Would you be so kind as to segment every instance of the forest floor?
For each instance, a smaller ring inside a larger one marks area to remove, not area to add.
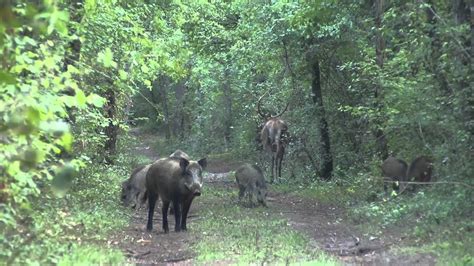
[[[309,240],[308,245],[313,249],[317,249],[327,253],[344,265],[435,265],[437,256],[429,253],[412,252],[406,253],[399,252],[400,248],[415,245],[402,235],[403,229],[395,228],[387,229],[376,236],[372,236],[362,233],[347,217],[346,211],[343,207],[318,201],[307,197],[301,197],[288,192],[282,192],[271,188],[267,198],[269,207],[264,210],[274,217],[279,217],[286,220],[288,225]],[[161,216],[158,211],[154,220],[154,228],[152,232],[146,232],[147,206],[132,212],[129,226],[115,235],[113,241],[123,252],[127,258],[127,262],[136,264],[181,265],[188,265],[195,264],[198,254],[191,248],[201,240],[206,233],[193,230],[193,222],[206,218],[200,214],[207,208],[218,203],[212,202],[204,194],[200,197],[196,198],[192,204],[188,220],[188,232],[174,233],[171,229],[169,234],[164,234],[161,229]],[[210,158],[208,162],[208,167],[204,177],[206,189],[210,190],[217,189],[231,191],[237,190],[231,171],[235,169],[241,162]],[[145,136],[139,136],[144,141],[136,147],[137,154],[146,155],[151,161],[161,157],[151,147]],[[222,259],[211,262],[214,265],[225,265],[236,261]],[[169,217],[170,228],[174,228],[174,217]],[[229,198],[227,204],[237,204],[234,198]]]

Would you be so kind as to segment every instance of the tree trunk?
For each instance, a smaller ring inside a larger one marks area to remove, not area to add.
[[[68,70],[68,65],[76,66],[80,58],[81,44],[79,37],[75,39],[70,41],[67,46],[65,51],[64,56],[62,71],[65,72]],[[77,30],[76,28],[81,21],[84,14],[82,7],[83,5],[82,0],[71,0],[73,1],[68,1],[68,5],[70,17],[70,20],[68,24],[68,31],[71,36],[75,34]],[[76,121],[74,112],[74,108],[66,108],[68,115],[68,120],[73,123]],[[69,87],[65,89],[65,94],[71,96],[75,95],[75,91]]]
[[[438,20],[435,13],[435,7],[432,0],[428,0],[427,3],[429,5],[426,9],[427,18],[429,25],[430,23],[430,28],[427,34],[431,40],[431,58],[429,59],[431,71],[434,75],[438,82],[440,86],[441,91],[446,94],[450,94],[449,86],[446,77],[443,73],[440,68],[439,59],[441,55],[441,42],[437,30],[437,24]]]
[[[461,25],[466,24],[470,26],[471,32],[471,39],[467,35],[465,43],[460,43],[461,47],[456,56],[457,60],[462,63],[465,73],[463,74],[467,77],[473,77],[472,58],[472,49],[474,38],[473,34],[474,21],[473,14],[474,4],[472,0],[468,1],[464,0],[453,0],[453,11],[456,24]],[[468,79],[462,79],[455,83],[455,89],[457,93],[461,107],[460,117],[458,118],[465,123],[463,123],[469,132],[473,131],[472,119],[474,116],[474,112],[472,107],[474,103],[472,99],[472,85]]]
[[[313,59],[312,66],[313,79],[312,82],[312,99],[319,117],[319,126],[321,146],[321,169],[320,176],[325,180],[330,180],[332,175],[333,165],[333,160],[331,152],[330,141],[329,129],[327,121],[325,115],[325,109],[323,103],[321,86],[320,69],[320,64],[318,59]]]
[[[71,36],[75,34],[77,29],[76,28],[76,24],[78,25],[82,20],[84,13],[82,8],[83,4],[83,0],[71,0],[68,5],[69,9],[70,21],[68,29]],[[70,41],[65,52],[64,60],[63,71],[67,71],[68,65],[76,65],[80,58],[81,45],[80,38],[75,39]]]
[[[184,138],[184,101],[186,89],[185,85],[185,81],[180,82],[174,86],[175,92],[175,109],[173,117],[173,133],[174,137]]]
[[[165,137],[167,140],[171,139],[171,135],[170,114],[168,105],[167,88],[170,82],[168,77],[162,76],[161,78],[155,79],[152,85],[152,89],[153,93],[157,92],[159,96],[159,100],[156,100],[160,102],[161,102],[163,109],[163,116],[164,121],[163,122],[165,133]]]
[[[104,148],[105,148],[105,158],[107,163],[112,164],[113,162],[113,157],[116,152],[116,145],[119,126],[115,123],[116,115],[116,96],[113,87],[106,90],[105,97],[107,101],[105,106],[106,116],[109,122],[108,126],[104,129],[107,137]]]
[[[381,86],[378,82],[374,87],[374,100],[377,116],[374,121],[374,130],[373,132],[376,139],[376,144],[378,156],[384,161],[388,156],[388,146],[387,142],[382,126],[383,121],[385,120],[383,112],[383,97],[381,91],[382,90]],[[384,64],[384,53],[385,45],[383,37],[381,32],[382,24],[383,10],[384,0],[375,0],[374,6],[375,10],[375,20],[376,34],[375,39],[376,59],[376,63],[381,70]]]
[[[224,74],[223,96],[224,112],[224,119],[223,123],[224,127],[224,138],[226,147],[226,151],[231,140],[231,134],[233,122],[232,115],[232,92],[230,82],[230,70],[227,66],[223,66],[225,67]]]

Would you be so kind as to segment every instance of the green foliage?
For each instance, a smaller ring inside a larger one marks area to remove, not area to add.
[[[263,120],[256,113],[257,98],[269,91],[261,104],[265,113],[276,114],[289,102],[289,109],[282,117],[288,122],[291,140],[286,150],[281,189],[298,190],[300,195],[359,206],[353,210],[355,218],[376,220],[386,227],[406,219],[418,219],[417,214],[424,213],[430,222],[417,225],[413,232],[416,237],[431,239],[439,221],[459,220],[462,225],[470,217],[471,191],[462,187],[440,186],[383,201],[375,131],[383,131],[390,152],[409,162],[421,154],[433,157],[435,174],[438,181],[461,182],[472,188],[472,67],[472,41],[467,9],[445,1],[414,2],[394,1],[384,5],[381,24],[376,25],[371,3],[328,0],[294,2],[280,1],[187,1],[88,1],[9,1],[0,6],[0,151],[0,257],[11,258],[18,252],[33,254],[31,261],[21,258],[18,262],[57,262],[58,254],[53,259],[41,257],[49,252],[29,250],[42,241],[58,247],[64,243],[53,238],[63,230],[56,214],[51,216],[57,227],[48,234],[53,240],[37,239],[50,225],[38,212],[38,205],[43,203],[55,210],[67,208],[63,213],[71,213],[73,205],[91,198],[115,197],[111,184],[128,175],[128,168],[103,168],[99,164],[128,161],[116,149],[128,143],[116,143],[130,122],[145,124],[152,134],[159,134],[156,145],[166,143],[165,154],[179,148],[195,154],[223,153],[235,155],[243,161],[254,161],[261,156],[255,137]],[[334,167],[334,182],[325,184],[317,183],[322,148],[319,122],[323,115],[328,123]],[[320,63],[323,106],[315,106],[311,89],[314,74],[311,66],[316,61]],[[96,219],[78,211],[72,215],[88,226],[103,219],[102,229],[116,228],[98,208]],[[378,32],[383,39],[382,63],[377,61],[375,42]],[[130,167],[147,160],[139,157],[125,164]],[[78,246],[78,255],[70,258],[80,260],[84,251]],[[114,206],[111,199],[101,206]]]
[[[69,110],[74,109],[87,113],[95,107],[101,107],[99,96],[85,93],[73,77],[81,74],[80,70],[71,66],[62,72],[63,56],[68,36],[66,26],[68,17],[66,12],[58,9],[56,5],[48,2],[41,5],[25,4],[20,1],[15,7],[7,6],[1,10],[12,20],[2,23],[1,31],[2,39],[0,46],[3,67],[0,82],[0,186],[0,220],[2,236],[0,240],[1,252],[0,257],[14,257],[25,250],[18,248],[36,240],[46,227],[35,223],[36,202],[41,199],[50,198],[53,192],[63,195],[70,186],[79,168],[84,166],[84,162],[72,156],[73,138],[69,122]],[[93,106],[87,99],[93,99]]]

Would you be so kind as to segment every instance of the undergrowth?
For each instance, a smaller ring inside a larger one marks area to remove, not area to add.
[[[62,265],[119,264],[124,262],[124,255],[108,243],[108,236],[113,232],[119,230],[128,224],[128,218],[124,209],[120,205],[119,197],[120,183],[129,176],[131,168],[145,161],[147,158],[128,156],[128,139],[122,139],[126,142],[121,144],[122,153],[117,157],[114,165],[107,165],[103,163],[89,163],[73,181],[72,188],[62,197],[56,197],[48,187],[42,189],[43,196],[37,201],[31,204],[30,216],[25,218],[17,227],[17,232],[2,236],[2,242],[10,245],[2,252],[9,252],[0,262],[8,264],[58,264]]]

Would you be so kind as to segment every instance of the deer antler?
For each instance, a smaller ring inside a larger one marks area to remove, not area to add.
[[[285,113],[289,105],[289,103],[288,101],[283,111],[276,115],[270,117],[274,117],[272,118],[276,117],[279,117]]]
[[[263,114],[260,107],[261,105],[261,101],[266,94],[270,92],[270,90],[269,90],[261,96],[260,97],[257,104],[257,112],[262,118],[267,119],[268,117],[267,115]]]

